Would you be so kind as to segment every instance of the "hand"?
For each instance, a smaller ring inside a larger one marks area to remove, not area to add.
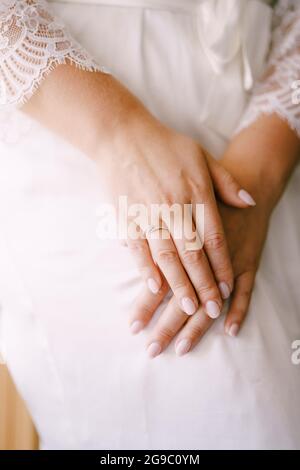
[[[221,203],[219,205],[230,250],[233,265],[235,285],[231,302],[225,321],[225,331],[232,336],[236,336],[246,316],[254,283],[255,277],[267,231],[270,215],[284,189],[286,182],[296,163],[300,145],[299,141],[287,126],[278,117],[270,116],[260,120],[261,127],[255,124],[233,141],[226,154],[222,163],[248,187],[255,196],[258,202],[256,207],[243,211],[227,207]],[[177,305],[172,297],[165,310],[160,317],[148,342],[149,356],[154,357],[164,350],[179,331],[175,346],[178,355],[184,354],[193,348],[211,325],[213,321],[206,316],[201,308],[187,321]],[[146,314],[143,313],[146,300],[142,293],[135,307],[134,318],[138,318],[141,323],[146,325],[159,303],[163,298],[163,293],[156,302],[148,298]],[[256,160],[252,156],[253,148],[249,146],[249,140],[256,142]],[[240,154],[243,158],[243,165],[240,164]],[[270,171],[270,157],[272,161],[272,171]],[[282,159],[284,153],[286,158]]]
[[[43,124],[80,149],[98,164],[102,187],[106,183],[113,201],[118,209],[119,196],[126,196],[129,209],[136,203],[143,206],[150,215],[152,204],[177,204],[182,211],[184,204],[192,203],[194,207],[193,218],[194,228],[201,233],[201,228],[195,209],[195,202],[205,204],[204,250],[199,249],[192,253],[186,249],[186,240],[176,239],[170,223],[163,216],[157,223],[164,225],[164,232],[170,231],[172,238],[145,240],[138,229],[140,225],[131,220],[130,229],[134,229],[134,237],[129,236],[129,244],[152,296],[158,294],[163,285],[162,273],[167,279],[182,310],[187,314],[193,314],[201,301],[210,316],[217,317],[221,311],[222,299],[229,295],[233,286],[232,269],[220,217],[217,209],[212,182],[223,200],[238,207],[246,207],[253,202],[251,198],[224,169],[206,155],[199,145],[191,139],[168,129],[155,119],[135,97],[113,77],[100,73],[91,73],[79,70],[69,64],[56,67],[22,109]]]
[[[71,65],[59,65],[49,74],[32,98],[23,106],[22,110],[84,152],[98,163],[103,182],[107,175],[114,195],[129,194],[132,201],[150,204],[154,202],[201,203],[206,205],[204,241],[204,250],[198,250],[195,254],[187,253],[180,247],[162,245],[154,250],[159,259],[161,269],[166,275],[182,308],[189,313],[198,306],[198,298],[211,316],[216,317],[220,310],[221,303],[219,291],[223,291],[223,297],[227,297],[233,286],[232,270],[219,214],[216,206],[211,179],[224,202],[241,208],[254,203],[249,194],[240,188],[232,177],[212,163],[198,145],[190,139],[167,129],[158,122],[128,90],[112,77],[101,73],[91,73],[80,70]],[[242,183],[245,175],[251,176],[251,183],[256,182],[257,194],[264,199],[265,195],[274,206],[282,193],[287,180],[297,161],[300,150],[300,140],[284,121],[275,115],[260,117],[255,123],[233,140],[228,151],[229,159],[224,166]],[[149,245],[143,243],[135,250],[146,280],[155,279],[151,290],[157,291],[161,279],[158,270],[150,257]],[[157,305],[165,291],[165,283],[162,278],[161,287],[156,295],[151,292]],[[149,305],[147,305],[148,317],[152,315]],[[135,318],[139,318],[140,310],[135,312]],[[195,228],[200,229],[196,219]]]
[[[267,231],[268,223],[270,215],[269,211],[258,206],[244,211],[228,207],[220,203],[219,207],[232,259],[234,278],[234,288],[230,305],[225,322],[225,331],[232,336],[236,336],[246,316],[254,284],[255,277]],[[191,317],[187,318],[178,307],[173,296],[159,319],[147,343],[150,356],[155,356],[161,353],[170,343],[178,333],[175,344],[176,354],[182,355],[193,349],[212,324],[214,320],[208,317],[201,308]],[[148,298],[146,314],[142,306],[145,301],[145,294],[141,295],[136,304],[136,311],[140,312],[139,321],[146,325],[159,303]],[[163,300],[163,293],[159,300]]]
[[[142,276],[152,295],[158,300],[164,277],[173,292],[179,308],[184,316],[194,314],[201,302],[207,315],[215,319],[221,314],[222,299],[228,298],[232,290],[233,284],[232,270],[223,229],[216,202],[211,178],[217,192],[227,203],[243,208],[255,204],[250,195],[243,191],[236,181],[192,139],[168,129],[147,112],[143,107],[138,105],[119,126],[110,142],[100,148],[98,160],[103,180],[107,180],[107,187],[116,206],[122,195],[127,195],[127,207],[133,207],[136,203],[140,212],[142,206],[148,218],[146,222],[139,220],[128,220],[130,228],[127,243],[136,260]],[[184,205],[193,204],[192,221],[195,231],[201,232],[201,228],[195,209],[196,203],[205,205],[204,250],[201,245],[193,249],[186,248],[189,241],[185,235],[181,238],[177,237],[173,225],[164,213],[160,213],[153,226],[161,227],[152,234],[165,236],[152,236],[151,232],[144,235],[144,230],[154,223],[148,220],[155,204],[170,209],[176,205],[180,210],[177,225],[185,226]],[[137,332],[140,324],[134,323],[133,330]]]

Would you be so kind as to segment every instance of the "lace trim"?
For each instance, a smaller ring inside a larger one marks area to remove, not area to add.
[[[49,72],[59,64],[71,63],[84,70],[108,72],[104,67],[100,67],[88,53],[72,38],[62,22],[51,13],[50,8],[45,0],[1,0],[0,9],[0,101],[1,109],[12,108],[21,105],[29,99]],[[273,36],[273,43],[266,72],[264,76],[254,88],[252,97],[237,132],[248,126],[262,114],[271,114],[275,113],[285,120],[300,137],[300,113],[299,102],[293,103],[292,98],[293,93],[292,84],[300,79],[300,14],[299,1],[291,0],[279,0],[275,9],[274,20],[276,25]]]
[[[297,83],[300,78],[300,4],[292,0],[280,0],[275,11],[275,22],[277,25],[274,31],[272,47],[266,71],[264,75],[254,88],[248,107],[236,132],[236,133],[249,126],[263,114],[267,115],[276,114],[281,118],[288,123],[291,128],[295,131],[300,139],[300,100],[295,99],[295,93],[300,83]]]
[[[44,0],[1,0],[0,11],[0,104],[2,108],[20,106],[30,98],[47,74],[59,64],[71,63],[82,69],[90,71],[99,71],[109,73],[105,67],[100,67],[88,53],[72,38],[62,22],[51,13],[49,6]]]

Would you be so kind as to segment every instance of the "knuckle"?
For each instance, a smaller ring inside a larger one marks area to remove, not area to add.
[[[247,304],[249,301],[251,294],[252,291],[250,289],[246,289],[242,291],[241,291],[239,295],[240,300],[243,304]]]
[[[140,266],[140,273],[143,279],[147,279],[149,276],[154,275],[154,271],[151,266],[151,265]]]
[[[221,167],[222,175],[224,183],[225,183],[230,186],[235,184],[235,181],[233,177],[225,168]]]
[[[161,327],[158,334],[161,339],[165,342],[169,342],[174,336],[175,334],[174,330],[170,327],[166,325],[162,326],[164,327]]]
[[[169,191],[165,190],[164,194],[162,196],[161,200],[161,204],[166,206],[167,207],[171,206],[174,202],[176,199],[176,198],[172,192],[173,191]]]
[[[156,257],[157,262],[164,265],[165,264],[174,263],[177,259],[177,254],[176,250],[172,249],[161,249],[159,250],[158,251]]]
[[[190,336],[193,340],[198,339],[204,334],[205,330],[203,323],[200,318],[197,312],[193,318],[194,321],[191,322],[190,327],[189,334]]]
[[[219,297],[219,292],[216,286],[217,285],[209,284],[199,284],[197,287],[197,292],[202,298],[213,299],[218,299]]]
[[[180,297],[186,292],[188,296],[190,293],[190,287],[188,283],[183,281],[178,280],[178,281],[173,282],[172,289],[176,296]]]
[[[169,292],[170,288],[168,282],[164,280],[162,280],[162,285],[160,289],[160,292],[159,292],[162,297],[163,297]]]
[[[203,259],[204,253],[202,249],[198,249],[200,250],[184,250],[182,253],[182,259],[185,265],[192,265],[199,264]]]
[[[148,253],[147,252],[147,244],[142,241],[135,240],[131,240],[129,244],[129,247],[132,253],[135,254],[139,254],[139,255]]]
[[[184,202],[185,198],[185,189],[180,178],[177,178],[174,182],[172,186],[169,190],[167,189],[164,190],[164,193],[161,198],[161,205],[166,207],[164,208],[169,208],[173,206],[173,204],[181,204]]]
[[[136,305],[134,316],[136,318],[149,319],[152,317],[154,310],[149,304],[143,303],[145,304],[142,304]]]
[[[215,273],[218,279],[223,281],[227,281],[230,285],[233,281],[233,272],[231,266],[224,263],[220,264],[216,269],[216,271]]]
[[[196,324],[192,326],[190,332],[190,336],[192,339],[193,340],[198,339],[202,336],[204,332],[203,328],[199,325]]]
[[[223,233],[219,232],[215,232],[213,233],[207,234],[205,238],[205,244],[207,248],[213,250],[217,250],[222,249],[225,245],[225,239]]]
[[[235,307],[235,308],[231,313],[231,319],[234,320],[242,320],[246,313],[245,309],[244,309],[240,307]]]

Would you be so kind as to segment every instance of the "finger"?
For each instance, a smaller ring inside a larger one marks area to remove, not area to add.
[[[194,289],[182,264],[176,247],[171,237],[170,233],[165,230],[157,231],[155,233],[151,234],[148,240],[152,255],[153,258],[159,267],[174,294],[180,308],[184,311],[186,315],[193,315],[198,307],[198,300]]]
[[[147,343],[147,350],[149,357],[153,358],[159,355],[169,344],[177,333],[187,320],[189,317],[186,316],[179,306],[174,295],[170,300],[166,308],[160,317]]]
[[[255,275],[254,271],[249,271],[242,274],[236,279],[235,283],[235,287],[233,296],[232,301],[227,314],[225,324],[225,329],[226,333],[233,337],[237,335],[247,314],[249,305],[250,302],[254,284]]]
[[[199,233],[205,234],[202,236],[204,243],[204,248],[216,281],[223,299],[227,299],[231,294],[233,286],[233,272],[226,240],[219,212],[216,205],[213,194],[211,194],[211,199],[204,204],[204,218],[199,216],[197,204],[193,204],[194,219]],[[199,199],[201,202],[201,195],[199,195]]]
[[[187,224],[184,224],[185,231],[180,238],[174,238],[174,242],[178,251],[181,261],[190,280],[193,285],[198,297],[208,316],[212,318],[216,318],[220,315],[222,306],[222,301],[219,290],[204,250],[201,241],[193,243],[189,241],[192,237],[189,233]],[[191,218],[191,231],[195,236],[200,238],[195,229],[195,225]]]
[[[211,326],[215,322],[206,315],[203,309],[199,309],[192,317],[188,319],[184,326],[181,330],[176,341],[175,346],[176,355],[180,356],[184,355],[194,348],[196,345]]]
[[[194,218],[195,222],[197,225],[197,230],[203,233],[204,249],[220,291],[222,298],[227,299],[231,294],[233,287],[233,273],[226,240],[220,216],[214,200],[204,203],[204,217],[199,217],[197,204],[193,204]],[[202,226],[204,220],[204,227]]]
[[[129,319],[130,329],[132,334],[136,334],[140,332],[149,322],[154,314],[156,310],[166,295],[169,290],[169,287],[166,281],[164,281],[159,291],[156,295],[153,295],[146,286],[142,290],[135,301],[132,309],[132,313]]]
[[[230,173],[217,161],[206,152],[205,153],[207,160],[208,166],[215,190],[221,200],[225,203],[234,207],[241,208],[246,208],[250,206],[255,206],[256,204],[252,196],[244,189],[240,185]]]
[[[147,240],[140,235],[138,238],[134,239],[128,238],[127,243],[136,263],[142,278],[148,287],[148,288],[152,294],[158,294],[161,287],[162,283],[161,275],[157,266],[154,262]]]

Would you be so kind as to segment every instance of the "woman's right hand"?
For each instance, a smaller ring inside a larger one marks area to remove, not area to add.
[[[193,204],[193,218],[194,226],[203,239],[203,248],[201,243],[192,249],[184,238],[174,236],[174,230],[163,216],[158,225],[165,224],[173,236],[166,239],[157,238],[158,233],[166,234],[167,230],[154,230],[148,230],[148,240],[129,236],[128,243],[153,296],[165,285],[164,277],[172,290],[181,308],[186,314],[191,315],[197,310],[200,301],[208,315],[215,318],[219,315],[223,298],[228,297],[233,287],[232,270],[223,229],[216,204],[214,187],[224,202],[239,207],[246,207],[253,202],[228,173],[204,152],[198,143],[187,137],[168,129],[155,119],[135,97],[112,76],[101,73],[91,73],[80,70],[71,65],[61,65],[51,72],[35,93],[22,109],[41,123],[63,137],[96,161],[102,178],[102,184],[106,183],[113,200],[118,208],[119,196],[127,196],[127,205],[140,204],[150,215],[153,204],[177,205],[181,210],[185,204]],[[197,217],[196,204],[204,204],[204,222]],[[184,217],[182,223],[191,222]],[[147,225],[141,228],[147,231]]]
[[[164,277],[173,292],[181,309],[188,315],[195,313],[201,303],[210,318],[217,318],[220,314],[223,300],[230,296],[233,286],[233,274],[223,229],[216,203],[214,188],[218,192],[224,202],[237,207],[246,207],[254,204],[251,196],[241,189],[235,180],[192,139],[168,129],[147,112],[138,102],[132,111],[128,111],[127,116],[116,128],[113,139],[101,146],[98,161],[109,190],[116,205],[120,196],[126,196],[128,207],[135,204],[141,204],[149,218],[140,225],[140,230],[135,230],[140,223],[134,222],[128,235],[127,243],[139,267],[142,277],[147,284],[152,294],[156,295],[164,285]],[[150,219],[154,203],[169,208],[176,204],[182,211],[173,226],[168,219],[168,214],[162,213],[160,221]],[[184,207],[191,204],[191,209],[193,227],[201,236],[193,247],[189,244],[191,232]],[[199,217],[196,210],[196,204],[204,204],[204,218]],[[174,234],[174,226],[183,228],[183,237]],[[140,327],[135,321],[133,327],[134,333]]]

